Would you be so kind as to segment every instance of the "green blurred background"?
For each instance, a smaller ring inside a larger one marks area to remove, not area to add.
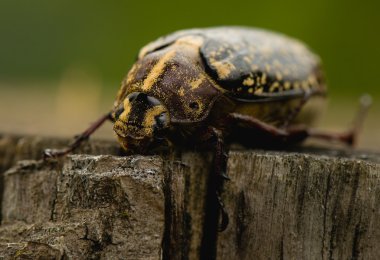
[[[357,107],[357,99],[363,93],[370,93],[374,98],[374,105],[364,130],[361,146],[367,148],[380,148],[379,124],[376,112],[380,110],[376,100],[380,95],[377,79],[380,56],[380,34],[378,28],[380,24],[380,2],[371,0],[329,0],[307,1],[298,0],[282,1],[224,1],[128,1],[70,0],[62,1],[40,0],[36,1],[18,0],[0,0],[0,132],[14,132],[49,135],[72,135],[85,127],[101,113],[111,107],[119,83],[134,61],[140,47],[160,36],[179,29],[225,25],[240,25],[261,27],[284,33],[302,40],[321,56],[328,79],[330,90],[330,105],[321,125],[334,130],[346,128]],[[97,135],[104,136],[113,136],[108,125]]]

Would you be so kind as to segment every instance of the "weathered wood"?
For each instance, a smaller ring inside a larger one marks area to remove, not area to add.
[[[226,186],[226,190],[223,197],[232,221],[228,229],[219,235],[218,246],[218,259],[380,259],[380,252],[377,248],[380,244],[380,164],[355,159],[339,158],[293,153],[288,154],[272,152],[268,153],[244,152],[230,153],[229,162],[229,172],[231,180]]]
[[[180,161],[166,160],[165,170],[166,210],[166,221],[163,245],[164,259],[211,259],[215,256],[217,232],[216,231],[217,227],[216,206],[210,207],[210,196],[208,196],[210,182],[214,181],[212,176],[209,175],[211,156],[206,153],[199,153],[185,152],[178,155]],[[212,218],[212,223],[210,223],[210,218]]]
[[[86,259],[99,257],[105,259],[136,259],[159,258],[164,224],[164,198],[162,188],[163,176],[161,159],[157,157],[124,157],[72,155],[63,162],[46,163],[33,161],[23,161],[6,173],[4,177],[4,194],[2,208],[2,226],[0,233],[3,241],[15,243],[18,248],[15,255],[5,255],[9,257],[28,255],[46,257],[53,252],[58,255],[57,259],[64,257],[71,259]],[[8,230],[20,228],[22,235],[15,239],[12,233],[10,237],[5,234]]]
[[[257,150],[245,151],[233,151],[229,153],[228,171],[231,181],[226,182],[223,197],[231,221],[225,233],[216,233],[217,217],[211,189],[215,176],[210,175],[210,153],[181,152],[168,156],[137,156],[123,157],[107,155],[73,155],[59,161],[44,162],[37,160],[22,161],[5,173],[1,182],[4,188],[1,201],[2,221],[0,228],[0,257],[11,258],[52,258],[87,259],[91,258],[112,259],[158,259],[162,256],[168,259],[279,259],[380,259],[378,247],[380,241],[380,154],[341,150],[302,148],[298,150],[282,152]],[[64,144],[66,140],[3,136],[0,140],[0,169],[6,169],[20,159],[39,159],[43,148]],[[116,155],[120,152],[115,142],[94,141],[82,147],[87,153]]]
[[[23,160],[38,160],[42,158],[43,152],[46,148],[54,148],[63,147],[73,140],[65,138],[54,138],[34,136],[27,136],[3,134],[0,133],[0,172],[3,172],[18,161]],[[87,154],[100,155],[104,154],[113,155],[117,155],[121,153],[119,146],[115,142],[103,140],[98,140],[95,142],[87,142],[77,150],[74,152],[78,154]]]

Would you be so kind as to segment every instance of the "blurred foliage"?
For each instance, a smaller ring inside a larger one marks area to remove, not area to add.
[[[364,92],[375,94],[379,92],[376,79],[380,57],[380,35],[378,31],[380,2],[371,0],[329,0],[307,1],[300,0],[232,1],[221,0],[215,1],[194,0],[190,1],[137,1],[119,0],[111,1],[89,0],[76,1],[72,0],[40,0],[36,1],[18,0],[0,0],[0,81],[16,80],[20,81],[43,80],[57,80],[68,68],[75,67],[90,71],[102,80],[105,85],[114,85],[113,92],[133,62],[140,47],[161,35],[185,28],[225,25],[241,25],[261,27],[281,32],[303,40],[322,57],[333,95],[358,95]]]

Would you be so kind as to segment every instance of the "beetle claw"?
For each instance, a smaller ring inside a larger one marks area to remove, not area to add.
[[[46,160],[47,158],[51,158],[52,156],[52,150],[50,149],[45,149],[43,152],[43,159]]]
[[[231,180],[229,176],[228,176],[226,172],[222,172],[220,175],[222,179],[226,181],[230,181]]]
[[[43,152],[43,160],[45,161],[51,158],[57,157],[56,156],[57,151],[53,149],[45,149]]]
[[[221,219],[219,224],[218,231],[221,232],[225,231],[228,226],[229,222],[229,217],[227,212],[225,209],[224,203],[223,203],[219,193],[220,192],[216,192],[216,195],[218,203],[218,207],[221,215],[220,214]]]
[[[43,160],[45,161],[52,158],[58,158],[67,154],[67,152],[66,150],[50,149],[45,149],[43,152]]]

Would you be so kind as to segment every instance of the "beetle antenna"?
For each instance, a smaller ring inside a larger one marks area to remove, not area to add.
[[[80,134],[76,136],[72,143],[67,147],[62,149],[45,149],[43,153],[43,158],[45,161],[45,159],[54,157],[56,158],[64,156],[70,153],[76,149],[96,131],[104,122],[108,120],[112,120],[112,111],[101,117],[93,123],[85,131]]]

